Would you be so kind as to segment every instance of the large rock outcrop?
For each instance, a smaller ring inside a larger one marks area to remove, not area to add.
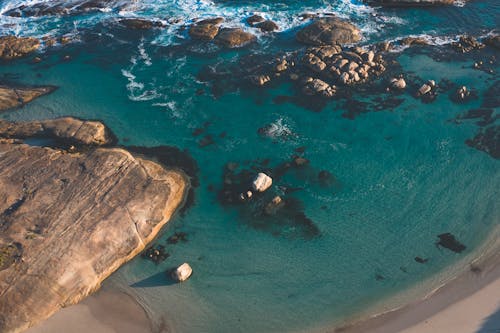
[[[190,183],[183,172],[166,169],[158,163],[135,156],[123,149],[87,146],[78,152],[71,153],[61,149],[31,146],[12,139],[0,139],[0,331],[4,333],[19,332],[45,319],[62,307],[76,303],[99,287],[102,281],[123,264],[143,250],[183,203]],[[84,139],[92,135],[90,129],[87,135],[75,136],[72,141],[86,142],[102,142],[97,131],[94,140]],[[33,125],[21,124],[24,128],[39,127],[40,121]],[[97,122],[83,122],[82,126],[93,127]],[[15,124],[10,123],[10,133],[16,133]]]
[[[218,34],[215,39],[216,43],[222,46],[230,48],[234,48],[244,46],[252,42],[256,41],[256,36],[250,33],[246,32],[239,28],[223,28]]]
[[[318,46],[325,45],[345,44],[358,42],[361,38],[361,32],[357,27],[350,23],[335,17],[316,19],[315,21],[297,32],[296,37],[298,41],[305,44]]]
[[[40,45],[40,41],[38,39],[31,37],[18,37],[10,35],[0,37],[0,60],[10,60],[22,57],[38,49]]]
[[[0,137],[6,138],[21,139],[36,137],[46,138],[63,141],[69,144],[86,145],[93,145],[97,146],[104,145],[109,145],[114,143],[114,135],[109,131],[105,125],[97,121],[86,121],[71,117],[60,118],[47,120],[15,123],[7,121],[0,120]]]
[[[57,88],[53,86],[23,87],[15,87],[0,85],[0,112],[13,108],[19,107],[24,105],[39,97],[51,93]]]

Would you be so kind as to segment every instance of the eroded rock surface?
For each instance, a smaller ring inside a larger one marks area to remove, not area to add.
[[[318,46],[325,45],[345,44],[358,42],[361,38],[361,32],[357,27],[350,23],[335,17],[316,19],[315,21],[298,32],[296,36],[297,40],[305,44]]]
[[[22,57],[38,49],[40,45],[40,41],[38,39],[30,37],[18,37],[9,35],[0,37],[0,60],[10,60]]]
[[[22,106],[43,95],[49,94],[57,88],[53,86],[29,87],[16,87],[4,86],[0,85],[0,111],[8,110],[9,109]]]
[[[246,32],[239,28],[225,28],[220,31],[216,37],[215,40],[216,43],[222,46],[230,48],[240,47],[248,44],[256,40],[256,36],[250,33]]]
[[[109,145],[114,143],[114,135],[107,129],[105,125],[97,121],[87,121],[69,117],[60,118],[47,120],[15,123],[7,121],[0,120],[0,137],[6,138],[23,139],[33,137],[39,137],[66,141],[67,143],[83,145]]]
[[[122,148],[87,148],[75,153],[53,148],[29,146],[14,140],[2,139],[0,146],[0,332],[19,332],[45,319],[62,307],[76,303],[97,289],[102,281],[123,264],[142,251],[183,203],[190,184],[183,172],[168,170],[156,162],[137,157]],[[39,127],[42,122],[37,122],[33,125],[21,124],[23,128]],[[15,124],[10,123],[10,133],[23,132],[14,129]],[[93,140],[82,139],[86,141],[100,141],[98,133]],[[83,126],[94,124],[82,121]],[[46,121],[42,127],[48,126]]]

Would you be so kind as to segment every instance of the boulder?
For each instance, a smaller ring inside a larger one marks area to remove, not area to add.
[[[406,88],[406,81],[402,78],[393,78],[392,80],[391,78],[390,85],[392,89],[394,89],[398,90],[402,90]]]
[[[322,96],[328,98],[333,97],[336,93],[336,87],[330,85],[324,81],[323,81],[319,79],[311,79],[306,82],[304,86],[303,91],[306,95],[315,95]]]
[[[57,89],[53,86],[24,87],[12,87],[8,86],[0,85],[0,111],[4,111],[13,108],[19,107],[24,105],[30,102],[39,97],[50,93]]]
[[[8,35],[10,36],[6,36],[0,37],[0,60],[10,60],[22,57],[38,49],[40,45],[40,41],[38,39],[30,37],[19,37]]]
[[[279,29],[279,26],[274,22],[270,20],[265,20],[267,21],[264,21],[255,25],[255,27],[259,28],[261,31],[266,32],[272,32]]]
[[[251,78],[250,79],[253,84],[257,86],[262,86],[264,85],[272,79],[267,75],[253,75],[249,77]]]
[[[429,44],[427,40],[425,38],[421,37],[405,37],[407,38],[403,38],[400,42],[401,45],[409,46],[418,45],[427,45]]]
[[[206,19],[198,22],[190,26],[189,35],[194,39],[204,40],[206,41],[213,40],[219,32],[219,25],[223,22],[223,18],[214,18],[212,19]]]
[[[230,48],[240,47],[248,44],[256,40],[256,36],[250,33],[246,32],[239,28],[225,28],[227,29],[222,29],[216,37],[215,40],[216,43],[222,46]]]
[[[424,84],[419,88],[418,93],[419,96],[422,96],[430,92],[431,92],[432,88],[431,85],[427,84]]]
[[[177,281],[179,282],[183,282],[187,280],[192,274],[192,270],[191,266],[187,263],[184,263],[172,271],[172,278]]]
[[[320,59],[320,58],[315,55],[311,53],[307,53],[303,58],[302,60],[305,66],[311,70],[317,73],[321,72],[322,71],[326,68],[327,64]]]
[[[318,46],[325,45],[345,44],[358,42],[361,38],[361,32],[357,27],[350,23],[335,17],[319,18],[299,31],[296,36],[297,40],[305,44]]]
[[[252,185],[253,190],[259,192],[263,192],[270,188],[272,184],[272,178],[267,175],[266,174],[261,172],[261,173],[256,174],[258,175],[254,178]]]
[[[280,196],[276,196],[268,203],[267,203],[264,209],[264,212],[268,215],[272,215],[276,214],[277,211],[284,206],[285,203]]]
[[[265,20],[262,16],[258,15],[252,15],[246,19],[246,21],[250,26],[254,26],[256,23],[260,23],[265,21]]]
[[[122,265],[143,251],[184,202],[189,186],[188,178],[180,170],[169,170],[155,162],[132,155],[129,151],[119,148],[91,148],[74,153],[58,149],[4,141],[0,145],[0,215],[1,219],[0,250],[10,248],[8,260],[2,266],[0,272],[0,332],[21,332],[47,318],[61,308],[77,303],[100,287],[102,282]]]

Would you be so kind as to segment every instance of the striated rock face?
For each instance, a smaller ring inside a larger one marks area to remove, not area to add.
[[[31,87],[14,87],[4,86],[0,85],[0,111],[8,110],[9,109],[22,106],[43,95],[49,94],[57,88],[53,86]]]
[[[227,29],[222,29],[216,37],[215,42],[220,45],[229,48],[240,47],[250,43],[256,40],[256,38],[253,34],[246,32],[239,28],[225,28]]]
[[[2,36],[0,39],[0,60],[9,60],[22,57],[38,49],[40,45],[40,43],[38,39],[30,37],[3,36]]]
[[[19,332],[45,319],[62,307],[76,303],[100,287],[101,282],[113,272],[144,249],[183,203],[190,184],[183,172],[168,170],[154,162],[140,158],[121,148],[86,148],[84,152],[72,153],[59,149],[31,146],[5,139],[0,141],[0,329],[2,333]],[[83,142],[101,142],[98,132],[92,141],[82,137]],[[10,123],[11,132],[15,133],[15,124]],[[84,127],[95,122],[83,122]],[[29,123],[24,123],[22,127],[30,127]],[[73,141],[80,141],[78,134]]]
[[[61,140],[71,144],[88,145],[109,145],[114,143],[114,137],[111,132],[107,129],[105,125],[97,121],[86,121],[70,117],[65,117],[49,120],[14,123],[2,120],[0,120],[0,137],[7,138],[23,139],[31,137],[40,137]]]
[[[352,43],[358,42],[361,38],[361,32],[357,27],[350,23],[335,17],[330,17],[328,18],[322,18],[315,21],[298,32],[296,36],[297,40],[305,44],[318,46],[325,45],[330,45]]]

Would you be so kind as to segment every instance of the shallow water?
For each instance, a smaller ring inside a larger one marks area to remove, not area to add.
[[[2,118],[17,120],[54,117],[68,115],[102,120],[117,134],[121,144],[146,146],[173,145],[188,151],[200,165],[194,205],[173,220],[155,243],[162,244],[177,231],[187,232],[188,241],[166,246],[171,256],[159,266],[139,257],[123,267],[106,282],[134,293],[150,312],[157,328],[165,325],[177,332],[256,332],[297,331],[335,325],[384,298],[437,275],[473,252],[499,222],[500,208],[498,201],[500,178],[498,162],[486,153],[468,147],[464,142],[478,131],[473,122],[455,123],[450,120],[466,110],[480,106],[481,99],[463,105],[453,104],[445,93],[432,104],[424,104],[405,92],[403,103],[392,110],[364,113],[351,120],[344,117],[345,103],[334,101],[317,113],[291,103],[276,104],[274,97],[293,94],[286,83],[267,89],[227,89],[216,99],[210,93],[210,85],[197,81],[197,74],[204,66],[231,62],[250,52],[271,52],[296,49],[291,28],[300,24],[295,14],[307,11],[334,11],[362,25],[366,43],[412,35],[431,34],[445,40],[465,31],[477,34],[487,33],[497,25],[500,11],[496,1],[473,2],[468,6],[421,10],[386,10],[369,8],[358,2],[317,0],[280,3],[268,1],[144,1],[126,9],[75,17],[20,19],[0,17],[0,23],[14,22],[14,26],[2,26],[1,31],[37,36],[78,31],[81,42],[49,50],[40,64],[32,64],[28,58],[0,68],[2,77],[26,84],[54,84],[60,89],[20,109],[1,114]],[[303,189],[288,195],[301,201],[304,212],[321,232],[316,236],[309,234],[307,228],[292,224],[267,224],[238,207],[220,205],[216,191],[222,187],[224,165],[233,161],[248,169],[255,159],[270,159],[270,167],[289,160],[297,147],[306,147],[304,156],[311,161],[309,168],[288,173],[275,185]],[[176,27],[146,33],[125,31],[109,22],[123,14],[157,18],[180,16],[187,21],[199,16],[222,15],[234,18],[229,24],[238,24],[252,12],[261,12],[278,21],[284,31],[274,38],[262,36],[258,46],[228,52],[197,44],[182,43],[187,36]],[[471,62],[437,61],[424,54],[405,52],[397,57],[404,73],[412,72],[424,79],[447,80],[483,91],[499,78],[470,68]],[[194,274],[186,284],[172,284],[164,277],[165,270],[186,261],[194,267]],[[461,255],[435,246],[438,233],[452,232],[468,248]],[[336,180],[323,187],[316,178],[319,170],[328,170]],[[276,137],[263,137],[256,132],[260,127],[273,123]],[[208,133],[215,143],[201,148],[198,141]],[[197,137],[192,132],[205,125],[205,132]],[[416,263],[414,256],[430,259],[424,264]],[[6,1],[3,8],[20,1]],[[71,55],[70,61],[63,61],[63,55]],[[279,133],[294,133],[282,138]]]

